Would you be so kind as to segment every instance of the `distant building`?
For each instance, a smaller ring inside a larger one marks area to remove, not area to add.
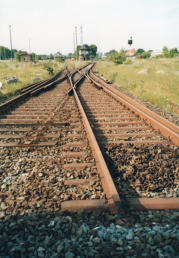
[[[43,60],[47,60],[48,58],[48,56],[46,55],[40,55],[40,59]]]
[[[90,58],[90,49],[88,45],[86,44],[85,44],[81,46],[79,50],[79,60],[89,60]]]
[[[20,62],[31,62],[32,60],[32,55],[31,55],[26,52],[23,52],[19,54],[20,60]]]
[[[151,57],[154,57],[162,54],[162,52],[158,50],[153,50],[151,53]]]
[[[126,50],[125,53],[126,57],[134,57],[134,56],[136,52],[136,51],[133,47],[132,49]]]
[[[54,59],[64,61],[65,59],[65,58],[60,52],[56,52],[58,53],[54,54]]]

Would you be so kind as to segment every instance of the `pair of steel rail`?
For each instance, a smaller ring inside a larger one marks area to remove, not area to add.
[[[96,87],[100,90],[102,90],[127,107],[139,115],[147,123],[151,124],[156,129],[160,130],[161,134],[169,138],[174,144],[179,146],[179,128],[173,124],[151,111],[115,89],[111,87],[100,78],[95,75],[92,71],[94,64],[88,64],[71,74],[67,69],[63,78],[57,79],[60,75],[59,73],[50,79],[33,84],[21,90],[19,95],[13,99],[5,103],[0,105],[0,110],[7,108],[7,106],[14,104],[30,96],[38,94],[44,90],[50,89],[57,84],[67,79],[68,79],[71,86],[71,89],[66,93],[69,95],[74,95],[75,100],[82,118],[83,124],[86,130],[87,135],[96,163],[97,168],[102,182],[103,187],[107,197],[107,204],[102,200],[86,200],[66,201],[62,203],[62,210],[94,209],[97,208],[109,208],[112,212],[116,212],[118,208],[123,206],[138,210],[153,209],[179,209],[179,198],[134,198],[122,199],[120,198],[113,181],[94,134],[84,110],[77,93],[76,89],[86,77]],[[73,78],[77,72],[82,76],[74,83]],[[90,66],[84,74],[80,71],[88,66]]]
[[[72,210],[79,209],[79,208],[84,209],[89,207],[94,208],[97,206],[102,207],[107,206],[114,213],[120,205],[120,204],[136,210],[163,209],[179,209],[179,198],[129,198],[121,200],[112,179],[109,171],[98,144],[95,136],[89,122],[79,98],[76,89],[85,77],[89,80],[100,90],[102,90],[111,96],[115,99],[120,102],[139,115],[145,122],[150,124],[156,129],[160,130],[161,134],[166,137],[170,138],[170,141],[179,146],[179,128],[175,125],[166,120],[143,106],[139,104],[130,98],[109,86],[92,72],[93,64],[88,71],[83,74],[79,71],[81,75],[80,79],[75,83],[73,83],[72,75],[68,74],[69,81],[71,85],[71,88],[68,93],[69,95],[73,94],[79,110],[81,114],[82,120],[87,133],[88,140],[94,155],[96,163],[101,179],[103,187],[107,197],[107,205],[99,201],[96,203],[93,201],[67,201],[62,204],[62,209]]]

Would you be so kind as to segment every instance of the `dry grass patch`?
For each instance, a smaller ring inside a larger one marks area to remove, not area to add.
[[[3,61],[0,62],[0,82],[2,82],[2,88],[0,88],[0,99],[1,99],[13,96],[16,92],[17,90],[26,86],[33,83],[34,78],[38,78],[41,80],[46,79],[50,77],[48,71],[45,69],[49,66],[53,68],[55,74],[56,73],[60,71],[62,71],[67,65],[70,69],[71,68],[79,67],[85,64],[81,62],[68,61],[61,63],[58,62],[53,60],[54,61],[40,61],[34,64],[33,62],[27,63],[23,62],[23,63],[19,62]],[[17,77],[19,81],[15,83],[13,83],[7,84],[5,80],[6,78],[13,77],[13,76]]]
[[[106,78],[116,83],[119,87],[119,89],[123,89],[128,91],[141,99],[146,100],[165,110],[172,111],[170,103],[179,104],[179,73],[178,75],[179,67],[179,57],[174,59],[159,59],[139,60],[135,60],[130,64],[117,65],[110,62],[101,61],[97,63],[96,70]]]

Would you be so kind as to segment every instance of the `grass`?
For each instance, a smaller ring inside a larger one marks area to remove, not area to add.
[[[132,63],[119,65],[110,62],[102,61],[98,62],[96,66],[96,71],[103,75],[105,78],[114,82],[119,86],[119,89],[123,89],[144,100],[148,101],[153,104],[163,109],[172,112],[171,103],[179,104],[179,58],[172,59],[164,59],[132,60]]]
[[[62,63],[52,60],[54,61],[40,61],[35,64],[33,63],[18,62],[14,61],[15,62],[7,61],[1,61],[0,64],[0,81],[2,84],[2,88],[0,88],[0,101],[9,97],[11,97],[15,94],[17,90],[26,86],[33,83],[34,78],[38,78],[41,80],[46,79],[50,77],[47,70],[45,69],[49,66],[52,67],[54,71],[54,73],[56,73],[62,70],[67,66],[70,68],[80,67],[83,64],[80,62],[70,61],[66,61]],[[14,76],[18,78],[18,82],[14,83],[7,84],[5,80],[7,78],[11,77]]]

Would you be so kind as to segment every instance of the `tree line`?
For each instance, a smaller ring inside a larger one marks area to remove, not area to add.
[[[166,58],[170,58],[177,57],[179,54],[179,52],[177,48],[168,49],[165,45],[162,50],[162,54],[158,56],[160,57],[163,58],[161,57]]]
[[[121,64],[125,62],[126,60],[126,54],[124,48],[119,51],[113,49],[106,53],[105,53],[107,61],[111,61],[117,64]],[[162,53],[154,57],[157,58],[171,58],[175,57],[179,55],[179,52],[177,48],[173,48],[169,49],[165,45],[162,50]],[[11,58],[11,51],[8,47],[0,46],[0,60],[4,60],[9,59]],[[134,55],[137,58],[141,58],[146,59],[151,57],[152,50],[147,51],[143,50],[145,49],[139,48]],[[98,58],[97,50],[97,46],[93,44],[89,45],[90,53],[90,59]],[[12,58],[18,61],[20,60],[20,56],[24,51],[19,50],[19,51],[16,49],[12,49]],[[78,59],[79,57],[79,50],[81,46],[82,45],[78,45],[76,50],[74,54],[70,53],[65,57],[68,58],[72,58],[73,56]],[[43,55],[38,55],[34,53],[31,53],[32,60],[35,61],[41,60]],[[53,53],[49,55],[47,55],[46,59],[54,59]]]
[[[0,46],[0,60],[4,60],[11,59],[11,50],[9,48],[2,46]],[[20,61],[20,57],[22,53],[28,53],[25,51],[18,50],[16,49],[12,49],[12,58],[16,60],[16,61]],[[31,55],[32,61],[36,61],[41,60],[43,55],[39,55],[34,53],[33,51],[30,55]],[[49,54],[51,55],[46,55],[46,59],[54,59],[54,58],[53,54]]]
[[[125,62],[127,57],[126,56],[126,51],[123,49],[122,48],[119,52],[114,49],[113,49],[106,53],[105,53],[107,62],[108,61],[111,61],[117,64],[121,64]],[[168,49],[166,46],[164,46],[161,54],[155,56],[155,58],[173,58],[178,56],[179,54],[179,52],[177,48]],[[144,59],[150,58],[153,51],[154,50],[150,50],[146,51],[144,49],[140,48],[135,52],[134,57]]]
[[[0,46],[0,60],[6,60],[11,58],[11,50],[9,48],[2,46]],[[90,59],[93,59],[98,57],[97,50],[97,46],[93,44],[91,45],[89,45],[90,53]],[[22,53],[26,53],[27,55],[27,52],[15,49],[13,49],[12,52],[12,58],[16,60],[16,61],[20,61],[20,57]],[[79,57],[79,50],[81,46],[82,45],[78,45],[76,50],[74,54],[70,53],[66,56],[63,57],[66,58],[70,58],[74,57],[78,59]],[[29,54],[31,55],[32,61],[35,61],[42,60],[44,55],[38,55],[34,53]],[[49,54],[51,55],[45,55],[47,60],[49,60],[47,59],[53,60],[54,58],[53,54]]]
[[[4,60],[9,59],[11,58],[11,50],[9,48],[2,46],[0,46],[0,60]],[[16,58],[15,57],[15,53],[19,51],[15,49],[12,49],[12,58]]]

